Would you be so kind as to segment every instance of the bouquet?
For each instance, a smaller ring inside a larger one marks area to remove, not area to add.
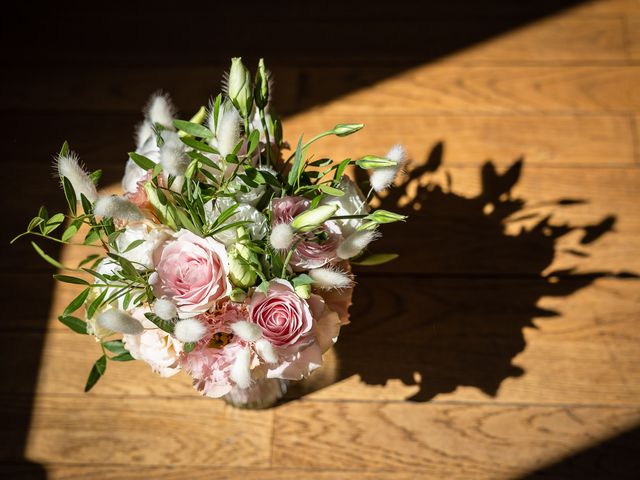
[[[372,265],[395,259],[395,254],[367,254],[370,244],[378,237],[380,224],[405,220],[404,216],[368,206],[374,195],[391,186],[406,157],[403,148],[397,144],[383,157],[371,155],[354,160],[314,159],[308,152],[315,142],[327,136],[347,137],[361,129],[363,124],[341,124],[304,142],[302,136],[288,155],[289,145],[283,141],[281,122],[270,108],[272,85],[263,60],[259,62],[254,79],[239,57],[233,59],[222,92],[188,121],[177,119],[168,95],[154,94],[146,108],[144,121],[137,127],[135,152],[129,153],[122,182],[123,195],[101,195],[96,188],[101,171],[87,172],[65,142],[54,163],[70,212],[50,215],[43,206],[24,233],[66,244],[83,244],[93,249],[78,266],[63,266],[32,241],[35,251],[62,272],[53,276],[58,280],[83,287],[58,318],[74,332],[94,337],[102,353],[91,369],[84,391],[89,391],[106,371],[108,361],[143,360],[160,376],[170,377],[182,370],[191,376],[195,389],[208,397],[223,397],[233,404],[267,406],[283,395],[287,381],[303,379],[323,364],[322,356],[337,339],[341,327],[347,323],[354,281],[350,264]],[[369,172],[366,196],[349,175],[356,167]]]

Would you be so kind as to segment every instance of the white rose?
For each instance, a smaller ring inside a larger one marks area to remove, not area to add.
[[[261,240],[266,236],[267,230],[267,224],[266,219],[262,213],[250,205],[244,204],[239,204],[233,215],[224,222],[223,225],[243,221],[252,222],[244,225],[252,240]],[[236,201],[227,197],[222,197],[216,200],[215,206],[212,205],[213,202],[209,202],[204,206],[208,222],[213,222],[223,212],[236,203]],[[214,238],[228,247],[237,240],[236,228],[229,228],[215,235]]]
[[[362,214],[368,214],[370,210],[365,196],[357,185],[346,176],[343,176],[337,188],[346,193],[340,197],[334,197],[330,196],[323,200],[322,204],[327,205],[337,205],[338,209],[334,215],[339,216]],[[341,229],[343,237],[347,237],[357,229],[363,222],[361,219],[347,219],[343,220],[336,220]]]
[[[140,335],[123,335],[123,341],[127,349],[135,359],[142,360],[149,364],[154,372],[158,373],[161,377],[169,377],[177,374],[180,370],[178,359],[183,349],[183,344],[169,334],[158,328],[144,316],[144,313],[150,311],[146,308],[138,308],[131,312],[132,316],[141,321],[146,330]]]
[[[153,257],[153,253],[159,245],[168,239],[172,235],[169,230],[162,228],[153,228],[143,223],[140,223],[126,227],[123,233],[119,235],[116,240],[116,244],[118,248],[118,254],[132,262],[143,265],[148,269],[154,268]],[[144,242],[128,251],[125,250],[136,240],[144,240]],[[134,265],[138,268],[140,265]]]

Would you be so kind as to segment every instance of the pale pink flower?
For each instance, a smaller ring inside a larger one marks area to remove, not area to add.
[[[339,227],[334,221],[327,221],[320,227],[319,231],[305,234],[301,237],[296,246],[291,257],[290,264],[295,271],[303,271],[322,267],[332,262],[337,259],[337,250],[342,240],[341,232]]]
[[[174,234],[174,239],[165,243],[155,252],[154,257],[158,279],[153,287],[155,295],[160,298],[166,297],[172,300],[182,312],[196,313],[205,311],[230,292],[231,286],[227,278],[228,270],[228,258],[224,245],[211,238],[202,238],[185,229]]]
[[[310,201],[302,196],[289,196],[287,197],[272,199],[272,224],[275,225],[282,223],[290,224],[294,217],[308,209]]]
[[[282,279],[272,279],[269,284],[267,293],[255,292],[249,304],[249,320],[261,328],[263,336],[276,347],[285,347],[296,350],[312,341],[313,317],[309,306],[306,301],[298,296],[290,283]]]
[[[123,335],[123,342],[133,358],[144,361],[150,365],[153,371],[164,377],[169,377],[177,374],[180,370],[180,365],[179,358],[183,350],[183,345],[169,334],[158,328],[144,316],[144,313],[151,311],[147,308],[136,308],[131,313],[133,317],[140,321],[145,329],[144,332],[138,335]]]

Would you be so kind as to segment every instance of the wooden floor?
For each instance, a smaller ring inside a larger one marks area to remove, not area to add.
[[[81,393],[88,371],[99,354],[98,345],[67,330],[55,317],[77,291],[70,285],[56,286],[27,243],[2,250],[2,306],[11,308],[2,321],[4,359],[0,394],[4,429],[0,473],[3,478],[95,479],[248,479],[586,478],[637,478],[640,448],[640,1],[613,0],[581,3],[425,61],[395,64],[388,50],[377,64],[332,64],[328,59],[301,66],[275,62],[278,101],[286,115],[284,132],[291,142],[342,122],[363,122],[367,127],[356,136],[319,143],[316,154],[342,158],[384,152],[394,142],[404,142],[412,159],[401,185],[381,203],[412,215],[408,224],[388,229],[377,250],[400,252],[401,259],[375,270],[360,270],[351,326],[346,327],[324,370],[293,390],[282,405],[266,411],[240,411],[195,394],[186,375],[167,380],[154,376],[143,363],[110,364],[106,376],[90,394]],[[25,200],[3,199],[13,210],[3,221],[12,234],[42,202],[62,208],[61,193],[49,183],[48,158],[66,138],[91,167],[104,166],[107,182],[114,183],[121,172],[138,106],[161,79],[187,117],[217,84],[221,68],[190,64],[139,68],[132,64],[112,65],[107,61],[82,70],[58,66],[36,77],[27,61],[15,67],[16,75],[3,80],[10,90],[0,112],[8,141],[3,148],[13,176],[34,179],[20,189]],[[48,248],[66,260],[78,258],[78,250]]]

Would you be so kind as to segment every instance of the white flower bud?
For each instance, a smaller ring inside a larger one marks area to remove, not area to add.
[[[253,99],[253,93],[250,73],[243,63],[240,57],[232,58],[227,87],[227,92],[229,97],[235,106],[244,118],[247,118],[251,110]]]
[[[157,92],[151,97],[145,110],[146,116],[152,125],[155,124],[159,124],[167,129],[173,130],[173,118],[175,114],[175,109],[168,95]]]
[[[322,267],[324,268],[311,269],[308,274],[314,281],[314,286],[323,289],[338,289],[347,288],[353,285],[353,280],[349,275],[337,269]]]
[[[367,247],[367,246],[380,235],[376,231],[364,230],[362,231],[356,231],[343,240],[338,247],[337,252],[337,256],[342,259],[348,259],[354,257]]]
[[[255,344],[258,355],[267,363],[276,363],[278,360],[278,356],[276,351],[272,344],[265,338],[260,338]]]
[[[251,353],[249,348],[243,348],[237,352],[235,361],[231,368],[230,375],[231,380],[233,380],[239,388],[248,388],[251,383],[251,374],[250,367]]]
[[[187,318],[177,322],[174,327],[174,334],[175,338],[182,342],[186,343],[197,342],[203,337],[207,330],[206,326],[201,322],[195,318]]]
[[[231,324],[231,328],[234,334],[244,340],[248,342],[254,342],[258,340],[262,335],[262,331],[260,327],[256,324],[248,321],[239,321]]]
[[[58,156],[55,163],[55,166],[59,176],[67,178],[71,184],[76,194],[78,200],[80,200],[80,195],[84,195],[89,201],[94,202],[97,197],[97,191],[95,185],[88,174],[80,164],[78,156],[74,152],[70,152],[66,155]]]
[[[100,197],[95,201],[94,210],[94,214],[100,217],[113,218],[125,221],[140,221],[144,219],[144,217],[138,207],[122,196],[113,195]]]
[[[114,332],[132,335],[138,335],[144,331],[142,324],[137,320],[122,310],[116,309],[109,309],[99,314],[97,318],[97,324],[101,327]]]
[[[394,165],[388,167],[375,169],[370,176],[370,182],[373,189],[378,193],[389,187],[394,181],[398,172],[404,163],[405,161],[405,151],[401,144],[395,144],[389,151],[386,158],[394,163]]]
[[[177,308],[174,302],[170,300],[166,299],[157,299],[154,305],[154,310],[156,315],[164,320],[171,320],[177,317]]]
[[[164,171],[168,174],[176,177],[183,176],[191,160],[185,153],[185,146],[179,139],[178,134],[172,133],[169,135],[163,135],[164,141],[163,145],[160,148],[160,163]]]
[[[275,249],[282,250],[288,249],[291,245],[293,241],[294,237],[294,232],[290,225],[283,223],[274,225],[270,236],[270,243]]]

